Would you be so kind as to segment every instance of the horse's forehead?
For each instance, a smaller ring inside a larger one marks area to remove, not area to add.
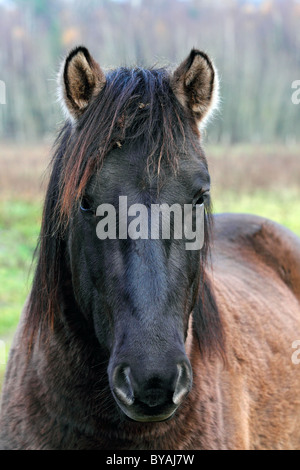
[[[176,202],[180,202],[184,203],[189,200],[202,188],[208,189],[210,177],[206,167],[203,162],[197,162],[193,159],[180,162],[176,172],[170,165],[163,165],[160,173],[151,170],[146,163],[147,159],[147,155],[136,156],[129,155],[126,159],[120,148],[120,150],[114,152],[103,164],[102,168],[92,176],[85,191],[97,200],[102,200],[106,198],[108,202],[114,201],[117,196],[127,196],[133,202],[156,202],[160,201],[172,203]],[[140,161],[135,160],[139,157]]]

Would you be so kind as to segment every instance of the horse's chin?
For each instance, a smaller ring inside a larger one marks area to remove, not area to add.
[[[133,405],[130,407],[126,407],[119,403],[118,404],[128,421],[139,422],[143,423],[164,422],[172,419],[178,407],[173,407],[170,409],[164,411],[158,409],[156,413],[154,409],[151,413],[137,409]]]
[[[131,421],[145,423],[164,422],[165,422],[172,419],[174,415],[176,410],[174,412],[168,415],[148,416],[135,416],[134,418],[129,416],[130,415],[126,415],[127,419]]]

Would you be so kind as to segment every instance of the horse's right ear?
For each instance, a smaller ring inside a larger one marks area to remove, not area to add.
[[[178,67],[174,72],[171,78],[171,86],[176,97],[183,107],[191,113],[198,125],[202,127],[218,104],[219,94],[218,95],[219,86],[217,74],[216,70],[210,58],[203,52],[196,49],[192,49],[189,55]]]
[[[80,46],[71,51],[64,62],[59,77],[59,93],[63,109],[71,119],[76,121],[86,109],[90,102],[103,88],[106,82],[106,78],[104,73],[85,47]]]

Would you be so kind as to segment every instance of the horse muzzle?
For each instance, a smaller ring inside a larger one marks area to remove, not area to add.
[[[172,417],[178,407],[184,400],[191,388],[192,384],[192,368],[186,356],[174,365],[168,367],[163,371],[157,371],[150,368],[137,372],[134,368],[127,364],[120,364],[114,367],[111,376],[110,384],[113,395],[117,403],[126,416],[134,421],[147,422],[164,421]]]

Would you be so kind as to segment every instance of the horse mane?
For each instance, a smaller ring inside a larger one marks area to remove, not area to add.
[[[179,156],[184,150],[185,143],[192,144],[201,161],[207,165],[194,131],[190,118],[178,102],[170,87],[169,74],[165,69],[134,69],[120,68],[108,73],[105,87],[93,101],[74,127],[69,120],[64,124],[56,139],[51,164],[51,174],[45,199],[39,243],[36,252],[37,264],[27,310],[27,318],[25,332],[30,345],[39,331],[45,327],[54,327],[56,315],[60,312],[62,299],[61,286],[64,281],[65,263],[65,234],[71,214],[82,196],[87,183],[93,174],[100,170],[105,157],[113,148],[120,147],[125,143],[134,146],[138,144],[142,153],[148,156],[147,169],[161,175],[162,162],[166,162],[176,172]],[[195,329],[199,342],[200,352],[204,354],[209,349],[221,350],[223,341],[222,327],[217,306],[208,281],[205,277],[205,267],[209,252],[212,221],[209,205],[206,210],[205,244],[200,253],[201,261],[201,274],[198,280],[197,295],[194,304],[198,304],[194,322],[198,325]],[[199,290],[200,284],[205,287]]]

